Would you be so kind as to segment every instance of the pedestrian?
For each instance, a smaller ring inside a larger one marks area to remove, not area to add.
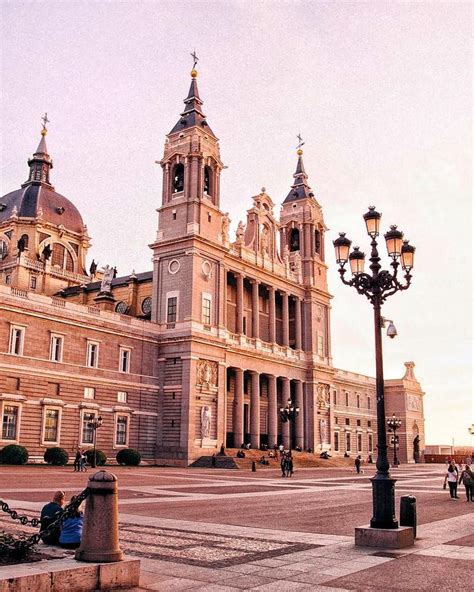
[[[65,493],[62,491],[55,491],[52,501],[45,505],[42,509],[40,519],[40,535],[42,540],[46,544],[55,545],[59,543],[60,530],[59,526],[52,530],[52,532],[46,535],[41,535],[44,530],[58,518],[57,513],[61,511],[65,501]]]
[[[87,461],[87,457],[85,453],[86,452],[82,453],[81,452],[81,456],[78,462],[78,466],[79,466],[78,470],[81,472],[87,472],[87,467],[86,469]]]
[[[282,477],[286,477],[287,476],[286,472],[287,470],[287,462],[286,455],[282,455],[280,464],[282,473]]]
[[[287,456],[286,463],[286,469],[287,477],[292,477],[294,472],[293,464],[293,460],[291,452],[289,452]]]
[[[461,473],[459,480],[459,484],[464,484],[466,493],[466,502],[474,501],[474,473],[471,469],[469,465],[466,464],[464,469]]]
[[[360,474],[361,470],[361,458],[359,454],[354,461],[355,467],[355,471],[356,469],[357,474]]]
[[[82,452],[80,448],[78,448],[76,452],[76,454],[74,462],[74,472],[76,472],[80,470],[80,461],[82,457]]]
[[[280,444],[278,448],[280,454],[280,458],[282,458],[284,455],[284,448],[283,444]]]
[[[71,549],[75,549],[79,547],[81,540],[83,524],[83,518],[82,503],[70,517],[65,519],[62,525],[59,540],[59,545],[64,548]],[[71,500],[72,504],[74,501],[74,496]]]
[[[458,470],[454,460],[452,460],[449,465],[445,476],[444,485],[444,489],[447,481],[449,487],[451,499],[460,499],[457,495]]]

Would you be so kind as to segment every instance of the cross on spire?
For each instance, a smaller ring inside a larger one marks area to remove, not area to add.
[[[302,147],[305,143],[302,138],[300,132],[297,136],[298,142],[297,149],[301,149]]]
[[[195,50],[190,54],[192,57],[194,62],[193,63],[193,69],[195,69],[198,61],[199,59],[195,51]]]
[[[47,118],[47,114],[46,111],[44,115],[41,119],[43,123],[43,130],[46,130],[46,124],[50,122],[51,121]]]

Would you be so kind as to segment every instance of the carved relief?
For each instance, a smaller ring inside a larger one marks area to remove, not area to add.
[[[208,388],[209,387],[217,387],[217,380],[218,366],[217,362],[206,360],[199,360],[197,364],[197,385]]]
[[[327,430],[327,421],[324,419],[320,419],[320,441],[321,445],[327,444],[329,443],[328,439]]]
[[[421,398],[416,395],[407,395],[407,406],[408,410],[412,411],[421,412],[422,410]]]
[[[318,409],[325,409],[329,408],[330,404],[330,389],[329,385],[319,384],[317,387],[317,405]]]

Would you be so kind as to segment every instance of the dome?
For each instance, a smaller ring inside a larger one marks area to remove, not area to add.
[[[45,222],[58,226],[63,226],[66,230],[80,234],[84,234],[84,223],[78,210],[68,199],[56,192],[49,179],[50,170],[54,165],[48,153],[45,138],[47,131],[43,125],[40,142],[32,158],[28,160],[30,171],[29,177],[19,190],[11,192],[0,198],[0,225],[13,216],[24,218],[41,219]]]
[[[44,221],[58,226],[62,225],[68,230],[79,234],[83,234],[84,228],[82,217],[76,207],[65,197],[55,191],[53,187],[39,183],[37,184],[31,184],[9,193],[0,198],[0,225],[15,214],[19,217],[24,218],[40,218]]]

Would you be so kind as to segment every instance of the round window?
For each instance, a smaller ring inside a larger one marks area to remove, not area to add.
[[[141,306],[142,312],[146,315],[150,314],[151,312],[152,305],[152,301],[151,297],[146,297],[142,302]]]
[[[170,274],[175,274],[179,271],[180,267],[180,263],[178,260],[174,259],[175,260],[171,260],[168,265],[168,270]]]
[[[128,310],[128,304],[123,301],[121,301],[117,303],[115,307],[115,311],[121,314],[126,314]]]

